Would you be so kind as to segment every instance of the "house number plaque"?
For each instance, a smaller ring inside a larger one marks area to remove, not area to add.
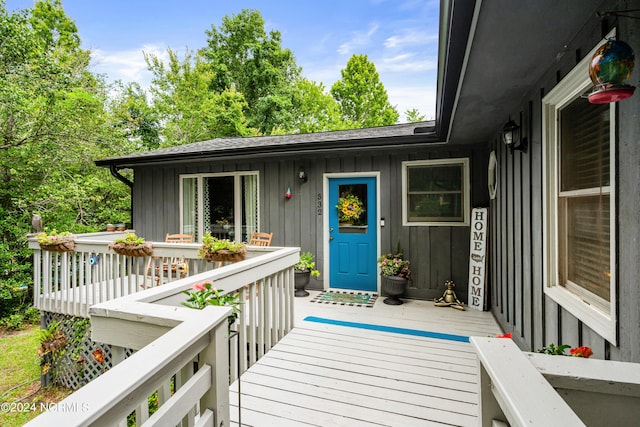
[[[485,294],[486,274],[487,236],[487,224],[488,208],[474,208],[472,211],[472,216],[470,242],[470,248],[468,294],[468,306],[473,309],[481,311],[485,310],[486,304]]]

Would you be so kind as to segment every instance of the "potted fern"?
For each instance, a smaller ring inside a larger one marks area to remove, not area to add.
[[[309,252],[302,252],[300,255],[299,262],[294,265],[295,281],[294,280],[295,292],[295,297],[305,297],[310,294],[304,288],[309,284],[311,276],[318,277],[320,276],[320,272],[315,268],[315,263],[313,260],[313,255]]]

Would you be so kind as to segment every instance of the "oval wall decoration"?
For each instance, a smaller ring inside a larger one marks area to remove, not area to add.
[[[496,196],[497,184],[497,160],[496,155],[494,150],[490,154],[488,169],[488,187],[490,199],[494,200]]]

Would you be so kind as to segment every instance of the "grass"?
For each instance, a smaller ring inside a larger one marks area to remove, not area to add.
[[[38,326],[29,326],[28,328],[14,333],[0,333],[0,425],[4,427],[21,426],[41,413],[47,404],[58,402],[71,393],[71,390],[56,386],[48,387],[40,389],[40,358],[37,351],[39,346],[37,332]]]

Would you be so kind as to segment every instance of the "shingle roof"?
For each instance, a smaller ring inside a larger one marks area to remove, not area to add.
[[[348,148],[358,149],[366,145],[392,145],[396,143],[406,143],[410,141],[421,142],[435,142],[435,121],[430,121],[368,128],[300,134],[269,136],[220,138],[183,145],[144,152],[137,152],[122,156],[106,158],[95,162],[99,166],[122,165],[177,161],[197,157],[224,157],[238,155],[258,155],[266,153],[324,149],[328,150],[339,147],[343,149]]]

